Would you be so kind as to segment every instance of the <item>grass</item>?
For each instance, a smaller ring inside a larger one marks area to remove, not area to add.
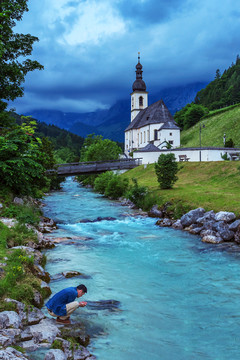
[[[148,165],[145,169],[141,166],[128,171],[121,175],[129,179],[137,178],[139,185],[147,186],[153,195],[157,197],[159,206],[168,202],[181,205],[183,211],[199,207],[205,208],[205,210],[224,211],[231,211],[235,212],[236,216],[240,218],[240,193],[239,189],[240,179],[240,162],[234,162],[224,161],[222,162],[188,162],[179,164],[178,180],[174,185],[173,189],[161,190],[158,183],[153,164]],[[179,208],[179,214],[181,213]]]
[[[32,272],[34,263],[34,257],[26,254],[26,252],[20,249],[8,249],[8,245],[13,246],[24,245],[29,241],[36,241],[36,236],[32,231],[27,229],[24,225],[17,225],[10,229],[2,223],[0,221],[0,263],[6,263],[6,266],[3,267],[5,275],[0,278],[0,311],[9,310],[9,304],[4,302],[4,297],[9,297],[29,305],[34,303],[34,290],[38,291],[45,297],[44,291],[41,287],[41,280],[35,277]]]
[[[203,147],[209,146],[210,147],[224,147],[223,140],[224,132],[226,135],[226,139],[228,140],[232,138],[235,147],[240,147],[240,104],[239,106],[231,107],[217,111],[210,113],[207,118],[203,120],[189,129],[181,132],[181,146],[186,147],[199,147],[199,125],[203,123],[206,127],[202,129],[201,136],[201,142]]]

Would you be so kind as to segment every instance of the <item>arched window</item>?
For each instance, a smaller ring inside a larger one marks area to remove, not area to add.
[[[132,95],[132,109],[134,106],[134,97]]]
[[[139,107],[143,106],[143,98],[141,95],[139,98]]]

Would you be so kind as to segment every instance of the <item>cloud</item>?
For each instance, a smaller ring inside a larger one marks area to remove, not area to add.
[[[240,13],[234,0],[229,0],[220,4],[218,0],[203,0],[199,2],[194,0],[52,0],[29,0],[29,13],[25,14],[23,20],[17,27],[20,32],[33,34],[39,37],[40,41],[34,45],[33,57],[45,66],[44,72],[35,71],[27,76],[25,85],[26,95],[16,102],[19,111],[24,108],[45,107],[67,111],[79,111],[94,110],[98,106],[102,108],[109,106],[118,99],[128,98],[135,75],[135,66],[137,62],[137,52],[141,51],[141,60],[144,70],[143,74],[148,90],[155,91],[171,86],[203,81],[213,80],[217,67],[222,71],[229,66],[239,52]]]

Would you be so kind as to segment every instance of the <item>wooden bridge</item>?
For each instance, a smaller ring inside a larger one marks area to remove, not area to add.
[[[59,176],[63,176],[86,175],[101,173],[107,171],[118,170],[131,169],[141,165],[141,157],[136,159],[130,159],[110,160],[106,161],[88,162],[69,163],[63,164],[58,164],[56,170],[49,170],[48,173],[56,171]]]

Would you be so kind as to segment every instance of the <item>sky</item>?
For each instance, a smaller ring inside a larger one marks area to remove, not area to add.
[[[130,98],[131,88],[135,78],[135,69],[139,51],[143,68],[143,78],[150,94],[174,86],[179,86],[197,82],[209,82],[214,79],[217,67],[222,72],[233,63],[240,52],[240,9],[239,2],[235,0],[68,0],[28,0],[29,10],[15,28],[16,32],[37,36],[40,41],[35,43],[32,58],[39,61],[44,67],[43,71],[36,70],[27,75],[24,83],[25,95],[9,104],[19,113],[30,114],[33,109],[49,109],[67,112],[90,112],[99,109],[107,109],[118,100]]]

